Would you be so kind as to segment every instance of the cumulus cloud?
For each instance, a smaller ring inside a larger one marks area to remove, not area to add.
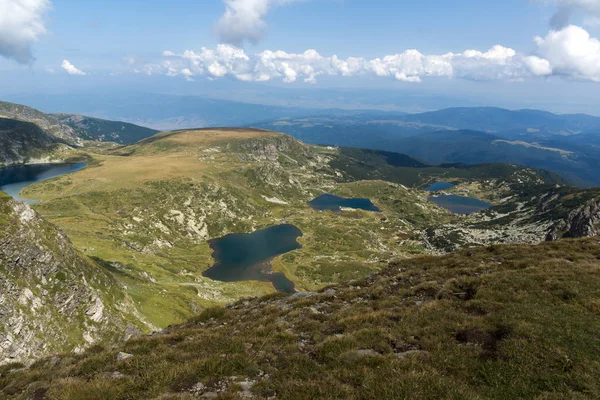
[[[254,43],[258,42],[262,38],[267,27],[265,19],[271,9],[278,6],[289,4],[304,0],[223,0],[226,8],[224,13],[217,23],[216,30],[221,42],[230,44],[241,45],[248,41]]]
[[[45,14],[51,5],[50,0],[0,0],[0,55],[14,60],[20,63],[25,64],[31,63],[34,59],[31,46],[33,42],[37,41],[39,37],[47,33],[43,19]]]
[[[417,83],[428,77],[441,77],[477,80],[518,80],[529,77],[550,75],[552,71],[549,61],[540,57],[523,55],[510,48],[495,46],[487,51],[467,50],[461,53],[448,53],[440,55],[427,55],[413,49],[380,58],[368,59],[360,57],[340,58],[335,55],[329,57],[321,55],[314,48],[301,53],[288,53],[280,50],[276,51],[266,50],[256,54],[248,54],[244,50],[234,46],[222,44],[213,49],[203,48],[198,52],[188,50],[180,54],[169,51],[162,52],[167,59],[160,63],[148,64],[135,72],[151,75],[160,74],[171,76],[182,76],[189,80],[197,76],[204,76],[210,79],[217,79],[226,77],[242,81],[262,82],[278,79],[286,83],[301,81],[311,84],[316,83],[318,76],[339,76],[346,77],[363,76],[386,77],[404,82]]]
[[[584,29],[577,26],[571,25],[559,31],[552,31],[545,37],[536,37],[535,41],[538,47],[538,54],[546,60],[550,67],[549,72],[554,74],[600,82],[600,40],[594,38]]]
[[[66,73],[70,75],[84,76],[87,74],[81,70],[77,68],[71,63],[67,60],[63,60],[61,67]]]

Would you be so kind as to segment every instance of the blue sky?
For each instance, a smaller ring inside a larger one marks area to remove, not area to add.
[[[428,96],[452,94],[488,102],[500,99],[503,105],[517,108],[528,105],[561,111],[560,101],[549,104],[548,97],[565,98],[564,112],[580,110],[593,113],[599,101],[600,63],[600,0],[423,0],[417,1],[381,0],[192,0],[0,0],[0,12],[12,18],[0,18],[0,78],[0,91],[8,94],[64,90],[92,91],[127,85],[138,90],[182,92],[203,95],[207,86],[214,92],[221,86],[234,93],[237,88],[259,92],[263,86],[287,90],[330,88],[367,88],[416,92]]]

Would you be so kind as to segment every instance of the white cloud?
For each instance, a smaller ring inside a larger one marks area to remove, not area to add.
[[[528,77],[545,76],[553,73],[549,61],[537,56],[526,56],[506,47],[496,46],[485,52],[474,50],[467,50],[462,53],[448,53],[440,55],[426,55],[414,49],[380,58],[370,59],[353,57],[342,59],[334,55],[330,57],[323,56],[313,49],[300,53],[288,53],[280,50],[276,51],[266,50],[256,54],[248,54],[242,49],[229,45],[222,44],[213,49],[202,48],[200,52],[188,50],[180,55],[170,51],[163,52],[169,58],[160,63],[148,64],[135,72],[150,74],[162,74],[170,76],[182,76],[189,80],[196,76],[205,76],[210,79],[217,79],[227,77],[238,80],[260,82],[278,79],[286,83],[301,81],[311,84],[316,83],[318,77],[323,75],[348,77],[363,76],[386,77],[404,82],[417,83],[428,77],[441,77],[477,80],[520,80]]]
[[[600,82],[600,40],[594,38],[584,29],[577,26],[571,25],[559,31],[552,31],[545,37],[536,37],[535,41],[538,47],[538,54],[548,62],[554,74],[567,76],[572,78],[588,80]]]
[[[241,45],[248,41],[254,43],[263,38],[267,25],[265,19],[270,10],[274,7],[289,4],[304,0],[223,0],[226,10],[217,23],[216,30],[221,42],[230,44]]]
[[[51,5],[50,0],[0,0],[0,55],[14,60],[23,64],[31,63],[34,59],[32,52],[31,46],[33,42],[37,41],[39,37],[47,33],[43,19],[45,14]]]
[[[486,51],[470,49],[462,52],[428,55],[414,49],[373,59],[358,57],[340,58],[336,55],[325,56],[312,49],[299,53],[267,50],[251,55],[241,48],[226,44],[222,44],[213,49],[203,48],[198,52],[189,50],[179,54],[171,51],[163,51],[164,61],[144,65],[136,68],[134,72],[152,75],[182,76],[187,80],[203,76],[209,79],[229,78],[242,81],[260,82],[278,80],[288,83],[299,82],[314,84],[320,76],[354,77],[359,76],[381,77],[409,83],[418,83],[430,77],[481,80],[519,81],[538,77],[561,76],[567,78],[600,82],[600,41],[592,36],[582,27],[570,25],[560,30],[553,30],[544,37],[535,37],[536,50],[529,55],[503,46],[497,45]]]
[[[62,69],[66,71],[67,74],[72,75],[84,76],[87,74],[81,70],[77,68],[67,60],[63,60],[62,64],[61,65]]]

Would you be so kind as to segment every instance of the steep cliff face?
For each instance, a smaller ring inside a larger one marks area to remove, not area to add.
[[[109,339],[113,340],[130,336],[138,331],[135,324],[135,310],[117,282],[98,266],[82,256],[75,250],[70,241],[61,231],[44,220],[27,205],[15,202],[0,192],[0,364],[12,362],[28,362],[37,357],[54,352],[81,351],[90,345]]]
[[[26,163],[32,160],[51,160],[52,156],[60,154],[60,152],[68,147],[65,142],[47,133],[34,123],[4,118],[0,117],[0,165],[6,165]]]
[[[600,199],[594,199],[583,206],[569,213],[567,218],[558,222],[551,227],[546,238],[549,241],[557,240],[563,238],[577,238],[595,236],[600,235]]]

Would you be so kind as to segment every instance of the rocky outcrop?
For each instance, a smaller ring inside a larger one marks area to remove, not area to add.
[[[593,200],[584,206],[572,211],[567,218],[556,223],[550,228],[546,237],[546,241],[552,241],[564,238],[580,238],[600,235],[600,200]]]
[[[33,160],[39,160],[46,158],[50,161],[52,155],[60,153],[61,149],[68,148],[67,144],[63,141],[46,132],[34,123],[0,117],[0,165],[7,165],[27,163]]]
[[[15,202],[0,192],[0,365],[12,362],[28,362],[39,356],[55,352],[80,351],[93,344],[109,339],[114,340],[129,336],[139,330],[127,320],[135,321],[133,306],[116,280],[98,266],[77,252],[68,238],[58,229],[45,221],[27,205]]]
[[[545,241],[554,241],[563,238],[580,238],[600,235],[600,191],[596,189],[586,189],[557,185],[521,185],[512,187],[505,198],[498,203],[494,208],[468,216],[444,225],[431,227],[418,234],[417,238],[425,243],[427,248],[443,252],[451,252],[464,247],[483,246],[493,244],[539,243]]]
[[[31,123],[36,125],[49,135],[63,142],[73,146],[79,146],[83,143],[73,128],[63,123],[57,118],[26,106],[4,102],[0,102],[0,118],[12,119]]]

